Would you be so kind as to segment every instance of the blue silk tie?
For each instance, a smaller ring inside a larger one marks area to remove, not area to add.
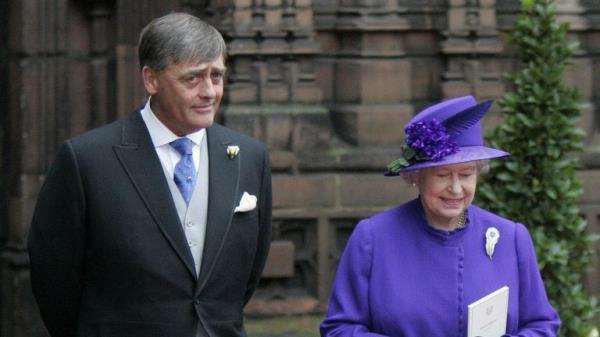
[[[195,187],[196,177],[196,172],[193,161],[192,150],[193,144],[191,140],[187,138],[179,138],[169,144],[181,155],[181,158],[175,167],[174,176],[174,180],[186,203],[188,205]]]

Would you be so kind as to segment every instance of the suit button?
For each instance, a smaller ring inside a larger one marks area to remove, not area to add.
[[[200,304],[200,299],[195,299],[194,302],[197,306],[198,305]]]

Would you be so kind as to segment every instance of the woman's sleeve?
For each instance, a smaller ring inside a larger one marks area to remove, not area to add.
[[[525,227],[521,224],[517,224],[515,237],[518,257],[519,283],[519,330],[517,335],[507,335],[505,336],[534,337],[555,337],[560,326],[560,320],[558,314],[550,304],[546,293],[537,262],[534,246],[530,235]]]
[[[370,271],[371,273],[373,245],[369,219],[362,221],[357,225],[348,242],[338,266],[326,317],[320,327],[321,337],[385,337],[383,335],[370,332],[372,326],[369,305]]]

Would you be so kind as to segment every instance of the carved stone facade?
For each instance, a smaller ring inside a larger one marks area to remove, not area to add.
[[[127,114],[143,102],[145,95],[137,66],[136,46],[139,30],[152,18],[173,10],[186,10],[210,21],[225,34],[229,46],[227,98],[219,117],[221,122],[264,141],[271,149],[274,191],[273,256],[257,294],[247,309],[249,314],[324,311],[337,261],[357,220],[414,197],[416,193],[400,180],[381,176],[386,164],[398,156],[405,122],[420,108],[446,97],[473,93],[478,99],[499,98],[508,88],[502,74],[515,68],[515,59],[505,39],[519,9],[519,1],[467,0],[106,0],[0,1],[0,191],[0,336],[45,336],[30,289],[26,239],[35,198],[59,143],[69,137]],[[565,79],[582,90],[585,102],[581,125],[588,136],[580,173],[585,191],[579,202],[592,232],[600,233],[600,87],[600,4],[591,0],[557,0],[561,20],[572,22],[571,37],[582,45]],[[586,281],[588,288],[600,296],[600,260]],[[499,122],[495,112],[484,121],[488,127]]]
[[[445,39],[442,45],[442,52],[446,57],[447,62],[443,76],[442,91],[444,97],[451,97],[470,93],[479,98],[493,98],[501,96],[504,90],[498,61],[496,56],[504,51],[497,26],[495,0],[479,1],[475,0],[455,0],[450,2],[447,12],[448,25],[444,33]]]

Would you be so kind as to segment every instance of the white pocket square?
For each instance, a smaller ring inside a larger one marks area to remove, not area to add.
[[[247,212],[252,210],[256,208],[257,198],[257,197],[246,192],[244,192],[240,201],[239,205],[234,209],[234,213],[241,212]]]

